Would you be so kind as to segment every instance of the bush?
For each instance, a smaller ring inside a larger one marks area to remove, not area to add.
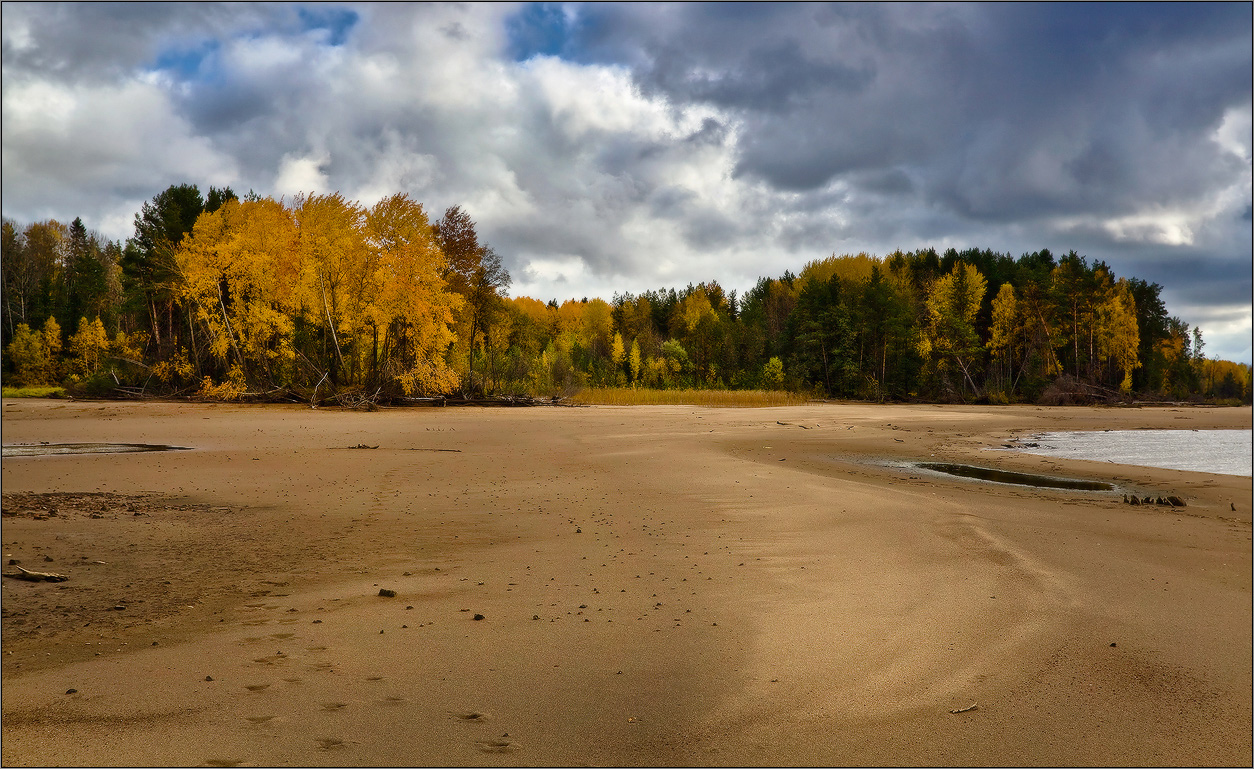
[[[19,324],[6,351],[7,357],[14,370],[12,381],[17,384],[27,385],[46,384],[48,376],[45,351],[41,335],[31,331],[27,324]]]
[[[68,391],[75,395],[90,397],[110,397],[114,395],[117,384],[110,372],[103,370],[98,370],[85,377],[81,377],[77,375],[71,375],[67,381]]]

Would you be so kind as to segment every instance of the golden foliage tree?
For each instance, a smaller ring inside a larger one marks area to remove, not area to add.
[[[1097,339],[1098,352],[1101,361],[1110,363],[1123,374],[1119,388],[1125,392],[1131,391],[1133,371],[1141,365],[1138,358],[1139,334],[1135,303],[1127,279],[1121,279],[1106,294],[1097,305],[1095,314],[1094,333]]]
[[[1013,287],[1009,282],[1003,283],[992,303],[992,320],[990,328],[990,338],[986,345],[992,354],[994,372],[990,375],[995,381],[999,391],[1013,391],[1014,383],[1011,378],[1016,354],[1020,351],[1021,322],[1019,304]]]
[[[315,397],[322,383],[351,388],[395,386],[405,394],[448,391],[457,381],[445,358],[452,337],[449,327],[461,298],[448,293],[443,277],[444,261],[421,206],[402,195],[388,197],[369,210],[336,194],[299,197],[289,207],[270,199],[228,202],[215,212],[203,214],[177,252],[182,298],[193,306],[211,352],[231,381],[271,387],[312,386]]]
[[[974,392],[980,392],[973,378],[973,368],[982,347],[974,324],[986,289],[986,280],[975,266],[958,262],[949,273],[936,279],[929,290],[926,300],[927,321],[920,334],[919,352],[926,359],[931,359],[943,373],[946,363],[953,362],[961,370],[966,382]]]
[[[47,368],[47,357],[41,334],[31,330],[27,324],[19,323],[11,340],[6,348],[6,354],[14,369],[13,379],[17,384],[26,385],[46,384],[49,380]]]
[[[73,367],[75,373],[85,377],[91,375],[100,369],[103,357],[109,350],[110,342],[101,319],[97,317],[89,323],[86,318],[81,318],[77,330],[70,340],[70,349],[74,357]]]
[[[367,309],[372,342],[371,351],[372,367],[382,366],[384,379],[395,379],[407,395],[423,392],[445,392],[455,387],[457,376],[447,363],[445,354],[454,337],[451,328],[462,298],[448,290],[444,279],[445,259],[432,234],[425,212],[419,204],[404,195],[397,194],[383,200],[370,210],[366,218],[367,244],[375,251],[372,301]]]

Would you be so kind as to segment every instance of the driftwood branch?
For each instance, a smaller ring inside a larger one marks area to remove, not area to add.
[[[18,573],[7,573],[2,576],[36,582],[42,581],[55,582],[67,581],[68,577],[60,574],[32,571],[24,569],[17,565]]]

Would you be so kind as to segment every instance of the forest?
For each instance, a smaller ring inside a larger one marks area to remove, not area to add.
[[[510,275],[467,211],[454,205],[433,221],[421,204],[400,193],[368,206],[331,193],[282,200],[181,183],[145,201],[126,242],[109,242],[75,221],[3,222],[1,342],[5,385],[60,385],[72,393],[101,397],[147,396],[355,403],[401,402],[420,397],[566,396],[585,388],[788,390],[817,397],[877,401],[1092,403],[1143,400],[1251,402],[1251,366],[1205,357],[1201,330],[1168,313],[1157,284],[1117,275],[1104,262],[1042,250],[1015,256],[984,249],[832,255],[776,277],[764,277],[740,297],[716,281],[600,298],[545,300],[509,296]]]

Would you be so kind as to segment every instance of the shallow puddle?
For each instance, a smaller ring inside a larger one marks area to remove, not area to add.
[[[70,443],[68,444],[7,445],[2,446],[2,456],[6,458],[11,457],[23,457],[74,454],[107,453],[127,453],[140,452],[190,450],[189,447],[149,444],[82,443]]]
[[[1115,491],[1114,485],[1102,482],[1071,479],[1001,470],[968,465],[949,463],[921,462],[915,465],[920,468],[955,476],[1000,483],[1046,488],[1054,488],[1091,491]]]

